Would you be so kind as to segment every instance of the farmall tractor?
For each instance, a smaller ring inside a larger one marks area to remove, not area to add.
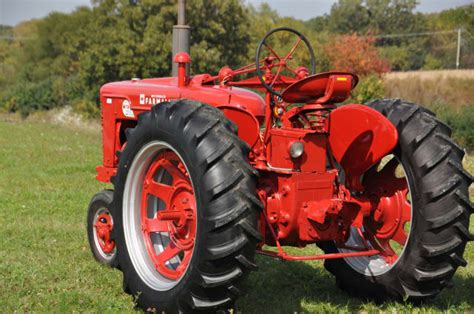
[[[254,259],[256,253],[287,261],[325,260],[324,265],[335,277],[339,287],[353,295],[378,300],[403,300],[422,301],[436,296],[450,281],[457,268],[466,264],[463,254],[467,242],[473,238],[469,231],[469,216],[474,211],[467,192],[473,177],[462,168],[463,150],[450,139],[451,130],[430,111],[412,103],[397,99],[373,101],[367,105],[351,104],[336,106],[346,100],[358,82],[356,74],[341,72],[316,73],[314,53],[308,40],[297,31],[289,28],[278,28],[269,32],[258,45],[255,62],[239,69],[221,68],[217,75],[203,74],[189,76],[186,69],[191,61],[187,53],[177,53],[174,59],[178,66],[178,76],[117,82],[104,85],[101,90],[103,141],[103,165],[97,167],[97,180],[114,184],[114,191],[106,190],[95,195],[90,205],[88,218],[89,238],[94,256],[101,262],[119,268],[123,273],[123,287],[126,293],[134,295],[138,307],[171,313],[227,310],[244,291],[243,281],[257,266]],[[302,247],[317,244],[324,253],[316,255],[288,254],[284,246]],[[272,38],[281,34],[295,45],[284,53],[271,46]],[[294,65],[298,49],[306,55],[307,64]]]

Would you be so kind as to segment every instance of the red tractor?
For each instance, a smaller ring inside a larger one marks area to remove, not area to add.
[[[295,29],[277,28],[268,33],[259,44],[254,63],[236,70],[224,66],[215,76],[209,74],[187,75],[190,58],[185,52],[176,54],[174,60],[178,65],[178,76],[117,82],[104,85],[101,90],[103,141],[103,165],[97,167],[97,179],[102,182],[112,182],[115,190],[101,192],[93,198],[89,211],[89,238],[94,255],[99,261],[119,268],[123,273],[125,292],[135,296],[138,307],[168,312],[213,311],[231,308],[236,299],[243,294],[243,281],[256,266],[254,259],[256,253],[284,260],[325,260],[325,267],[335,276],[339,286],[351,294],[380,301],[409,299],[419,301],[434,297],[447,285],[458,267],[466,265],[463,254],[467,241],[473,238],[469,231],[469,216],[474,211],[467,192],[473,178],[462,166],[463,150],[450,139],[451,130],[427,109],[398,99],[374,101],[367,105],[355,104],[336,106],[346,100],[358,82],[356,74],[341,72],[316,73],[314,53],[308,40]],[[283,54],[271,45],[271,38],[279,34],[295,38],[293,47]],[[302,247],[317,244],[324,252],[317,255],[290,255],[285,250],[285,246]],[[305,48],[307,64],[293,65],[297,51]]]

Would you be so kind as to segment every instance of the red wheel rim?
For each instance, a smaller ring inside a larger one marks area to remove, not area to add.
[[[113,222],[111,217],[108,211],[99,212],[95,219],[94,225],[96,238],[100,248],[105,254],[110,254],[114,252],[115,246],[115,242],[111,238],[111,233],[113,226]]]
[[[156,271],[166,278],[173,280],[178,280],[183,276],[190,262],[194,248],[196,233],[196,203],[192,184],[183,162],[178,155],[170,150],[160,152],[151,163],[143,181],[143,187],[141,207],[141,227],[147,252],[155,267]],[[161,237],[169,240],[161,241],[160,246],[152,240],[157,237]]]
[[[377,205],[375,209],[371,214],[364,222],[364,235],[374,248],[379,249],[388,264],[393,264],[398,260],[400,252],[402,252],[407,243],[409,234],[406,230],[406,225],[412,221],[412,205],[409,199],[410,192],[408,182],[405,171],[397,158],[394,157],[378,171],[374,168],[365,174],[364,179],[365,187],[367,192]]]

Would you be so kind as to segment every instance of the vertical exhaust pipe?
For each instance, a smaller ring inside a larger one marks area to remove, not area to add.
[[[189,54],[190,50],[189,44],[190,34],[190,27],[186,23],[185,10],[186,4],[186,0],[178,0],[178,15],[177,24],[173,27],[172,50],[172,76],[178,76],[178,64],[174,63],[173,60],[177,53],[181,52],[185,52]]]

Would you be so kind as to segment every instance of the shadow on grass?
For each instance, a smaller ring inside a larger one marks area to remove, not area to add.
[[[395,309],[396,310],[408,310],[417,308],[417,306],[407,303],[386,303],[378,305],[355,298],[340,290],[336,286],[334,277],[324,269],[322,261],[306,263],[302,262],[285,262],[267,257],[257,256],[257,262],[260,268],[251,274],[246,283],[248,293],[240,298],[237,304],[237,313],[280,313],[323,312],[343,311],[356,312],[361,310],[372,311]],[[457,274],[453,279],[454,287],[443,291],[436,299],[418,307],[423,309],[444,311],[451,309],[470,311],[474,308],[474,275],[465,274],[461,276]]]

